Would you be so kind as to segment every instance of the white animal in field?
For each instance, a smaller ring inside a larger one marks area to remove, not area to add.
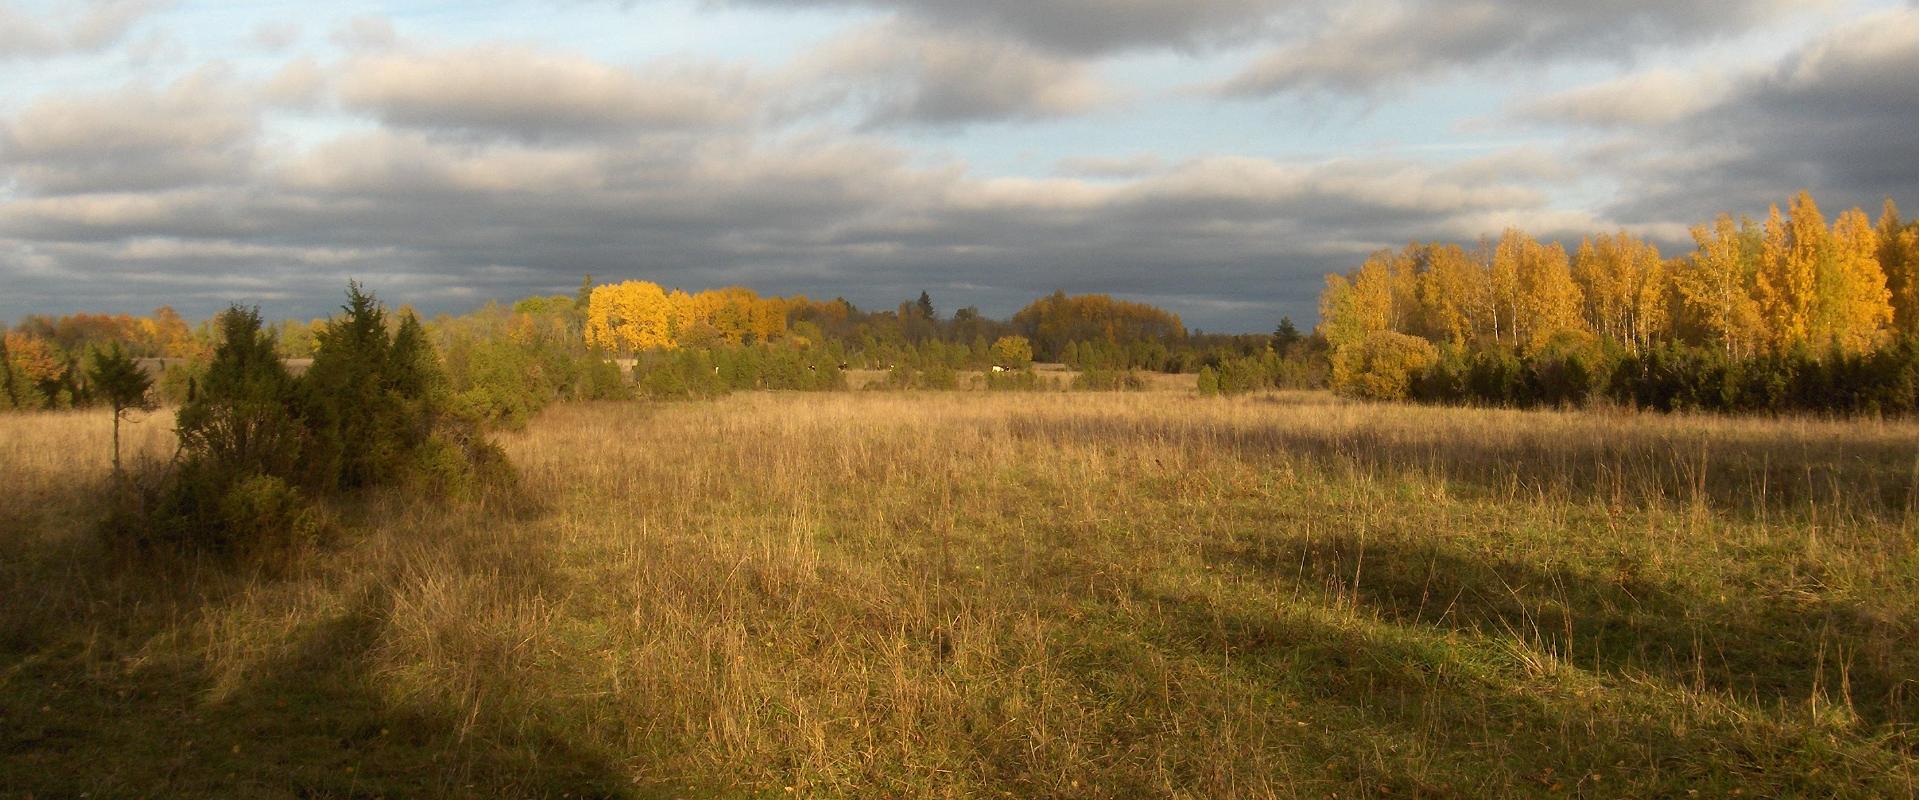
[[[1004,367],[997,365],[991,366],[991,371],[995,373],[1002,373],[1008,371]]]

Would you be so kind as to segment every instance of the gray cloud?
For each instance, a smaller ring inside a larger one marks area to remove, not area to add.
[[[865,28],[827,43],[795,65],[796,77],[810,85],[832,87],[861,108],[868,125],[926,124],[940,125],[1067,116],[1086,112],[1112,102],[1117,92],[1100,82],[1084,64],[1040,53],[1019,43],[975,35],[945,34],[902,23],[887,23]]]
[[[755,113],[756,94],[751,81],[737,70],[686,63],[658,63],[641,70],[627,70],[576,56],[556,55],[513,46],[485,46],[432,52],[390,52],[353,58],[338,71],[337,94],[346,109],[367,113],[395,126],[511,136],[526,139],[569,138],[656,128],[700,127],[740,121]]]
[[[117,42],[139,21],[161,5],[154,0],[94,0],[77,4],[55,19],[40,18],[20,10],[7,3],[0,3],[0,59],[47,57],[67,53],[97,51]]]
[[[894,11],[943,28],[1009,36],[1055,52],[1083,55],[1138,48],[1193,47],[1216,42],[1242,40],[1261,30],[1275,13],[1303,3],[1299,0],[970,0],[961,3],[948,0],[728,0],[734,4],[773,7],[861,7]]]
[[[43,98],[29,105],[14,119],[0,127],[0,164],[29,189],[49,194],[118,189],[158,189],[230,179],[247,169],[258,120],[247,93],[221,69],[209,68],[193,73],[162,90],[134,87],[104,94]]]
[[[0,273],[36,286],[63,285],[91,293],[150,279],[182,288],[188,301],[202,292],[269,301],[283,313],[320,313],[348,275],[373,276],[391,299],[456,309],[484,297],[566,290],[588,271],[604,278],[643,277],[692,288],[746,282],[762,290],[844,296],[866,305],[887,304],[929,287],[951,305],[978,303],[999,314],[1055,287],[1177,299],[1194,322],[1211,328],[1249,324],[1249,303],[1277,303],[1300,319],[1310,318],[1315,274],[1412,235],[1440,235],[1478,217],[1543,207],[1544,197],[1533,188],[1409,162],[1348,160],[1295,163],[1229,156],[1181,162],[1130,180],[983,178],[956,163],[925,165],[897,146],[869,137],[662,134],[639,143],[463,141],[404,131],[377,131],[320,144],[234,185],[35,197],[0,203],[0,237],[32,243],[40,273],[21,263],[0,263]]]
[[[1920,55],[1914,36],[1916,13],[1910,8],[1887,11],[1829,31],[1777,63],[1741,74],[1704,100],[1688,100],[1680,109],[1649,116],[1623,113],[1605,103],[1561,108],[1563,121],[1619,131],[1614,138],[1590,148],[1589,162],[1619,175],[1623,186],[1614,215],[1627,220],[1699,220],[1719,211],[1753,211],[1784,200],[1786,193],[1805,187],[1834,211],[1856,205],[1874,209],[1882,197],[1892,196],[1912,213],[1920,159],[1920,81],[1914,66]],[[1526,108],[1534,118],[1547,117],[1566,97],[1600,96],[1643,79],[1632,79],[1560,96]]]
[[[1398,3],[1348,5],[1301,29],[1301,34],[1271,50],[1218,88],[1230,95],[1259,96],[1290,92],[1362,93],[1431,80],[1461,68],[1503,63],[1527,63],[1575,56],[1613,60],[1651,48],[1735,34],[1805,4],[1797,0],[1704,0],[1678,3],[1656,0],[1473,0],[1467,3],[1402,0]]]

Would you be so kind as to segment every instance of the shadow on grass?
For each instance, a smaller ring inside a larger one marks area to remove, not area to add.
[[[301,624],[235,687],[218,689],[207,647],[181,640],[199,617],[279,579],[248,575],[234,566],[164,559],[133,561],[80,544],[0,559],[0,594],[40,603],[0,621],[0,796],[200,796],[332,798],[501,796],[603,798],[632,796],[632,787],[606,756],[578,743],[547,718],[544,698],[515,698],[534,713],[481,715],[434,698],[402,698],[391,690],[372,657],[391,623],[394,581],[378,575],[329,589],[348,593],[343,611]],[[490,576],[508,594],[549,580],[532,547],[510,547],[477,556],[468,548],[449,561],[471,576]]]
[[[1350,598],[1393,623],[1511,636],[1587,670],[1652,674],[1681,686],[1725,692],[1761,708],[1805,704],[1817,694],[1830,703],[1850,702],[1860,718],[1871,725],[1910,724],[1916,714],[1917,638],[1911,620],[1878,619],[1851,605],[1816,599],[1758,598],[1744,591],[1709,599],[1642,576],[1627,563],[1602,576],[1571,568],[1477,557],[1445,544],[1355,540],[1341,535],[1306,539],[1264,539],[1215,550],[1215,556],[1330,598]]]
[[[1014,435],[1061,442],[1114,441],[1162,441],[1185,447],[1205,447],[1255,459],[1276,455],[1299,456],[1333,466],[1351,464],[1375,476],[1417,471],[1502,497],[1550,497],[1641,504],[1703,504],[1744,514],[1799,515],[1812,512],[1827,520],[1838,514],[1858,514],[1885,520],[1911,520],[1916,501],[1916,467],[1910,441],[1829,442],[1768,435],[1744,429],[1674,435],[1673,429],[1637,430],[1631,416],[1621,418],[1613,428],[1578,433],[1526,430],[1529,412],[1486,412],[1510,415],[1513,434],[1492,442],[1475,437],[1471,431],[1424,431],[1409,427],[1297,428],[1122,417],[1063,419],[1019,415],[1008,421]]]
[[[1169,626],[1155,636],[1158,646],[1192,653],[1272,692],[1263,702],[1311,770],[1295,787],[1314,796],[1325,790],[1394,797],[1619,796],[1905,796],[1913,791],[1907,752],[1876,746],[1868,738],[1838,737],[1811,727],[1779,728],[1693,714],[1652,701],[1631,709],[1528,674],[1516,655],[1482,638],[1459,644],[1396,628],[1342,627],[1311,613],[1255,614],[1210,603],[1203,597],[1144,591],[1140,597],[1156,606]]]

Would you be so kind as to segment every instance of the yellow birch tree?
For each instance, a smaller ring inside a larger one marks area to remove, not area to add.
[[[1823,259],[1818,298],[1816,344],[1832,343],[1849,353],[1865,352],[1880,344],[1892,316],[1890,292],[1878,258],[1878,238],[1865,213],[1857,208],[1843,213],[1836,219],[1831,233],[1829,257]]]
[[[1879,263],[1887,281],[1892,309],[1892,323],[1896,330],[1909,334],[1916,333],[1916,261],[1920,259],[1920,245],[1917,241],[1915,222],[1903,223],[1893,199],[1886,198],[1876,231]]]
[[[1704,330],[1708,337],[1719,344],[1728,355],[1744,356],[1753,345],[1764,337],[1760,307],[1750,290],[1742,232],[1728,215],[1722,214],[1712,226],[1698,225],[1691,229],[1697,248],[1683,269],[1675,271],[1671,279],[1683,304]]]

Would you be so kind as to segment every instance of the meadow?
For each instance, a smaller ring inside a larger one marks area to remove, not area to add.
[[[109,414],[97,410],[0,415],[0,796],[515,797],[1886,797],[1916,792],[1915,422],[1426,407],[1348,402],[1320,392],[1269,392],[1229,399],[1150,393],[758,392],[685,403],[559,403],[501,439],[520,485],[449,505],[387,492],[336,504],[331,535],[243,565],[115,550],[93,535],[109,485]],[[163,411],[128,427],[129,451],[163,459],[174,447]]]

